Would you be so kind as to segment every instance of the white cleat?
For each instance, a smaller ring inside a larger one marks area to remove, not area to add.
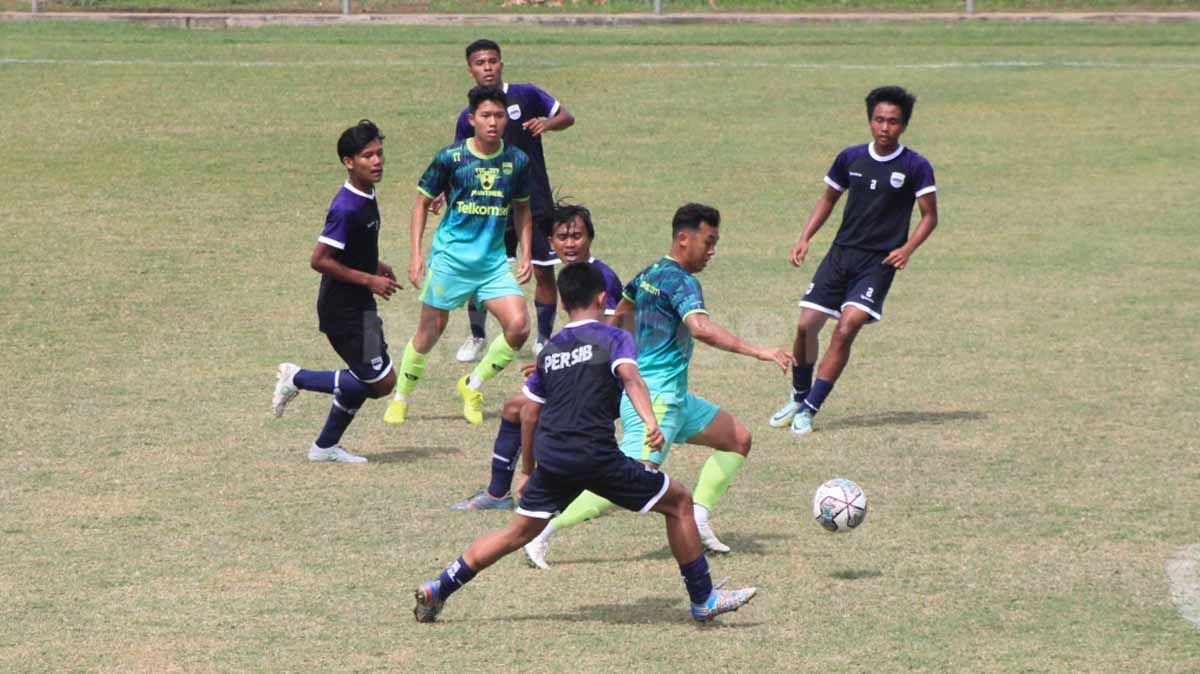
[[[530,565],[541,570],[550,570],[550,567],[545,560],[549,547],[549,540],[542,540],[539,536],[523,547],[523,550]]]
[[[532,355],[536,358],[545,347],[545,342],[536,339],[531,349]]]
[[[789,426],[793,418],[802,407],[802,403],[797,402],[790,400],[776,412],[769,420],[769,426],[775,428],[781,428]]]
[[[369,461],[366,457],[355,455],[348,452],[339,446],[327,448],[320,448],[314,443],[310,448],[307,459],[311,462],[331,462],[357,464],[364,464]]]
[[[700,537],[702,545],[708,550],[715,553],[726,554],[731,552],[731,548],[720,541],[712,530],[710,524],[697,522],[697,527]]]
[[[812,423],[814,416],[811,410],[806,407],[795,415],[791,422],[791,430],[794,435],[801,436],[806,435],[812,432]]]
[[[287,405],[301,392],[295,385],[293,380],[295,375],[301,368],[297,365],[290,363],[281,363],[278,368],[278,376],[274,391],[272,403],[273,413],[276,418],[281,417]]]
[[[456,354],[456,360],[463,363],[477,361],[485,345],[485,338],[479,338],[469,335],[464,342],[459,348]]]

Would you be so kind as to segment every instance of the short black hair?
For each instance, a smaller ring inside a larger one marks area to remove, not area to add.
[[[480,51],[486,51],[491,50],[496,51],[497,56],[501,56],[501,47],[495,42],[488,39],[478,39],[467,46],[465,52],[466,59],[469,63],[473,54]]]
[[[675,213],[672,224],[672,232],[673,236],[683,229],[699,230],[702,222],[706,222],[714,228],[719,227],[720,221],[720,214],[718,210],[707,205],[696,203],[689,203],[680,207]]]
[[[377,139],[383,142],[384,138],[379,129],[371,120],[363,119],[356,125],[345,130],[339,138],[337,145],[339,160],[349,157],[354,157],[364,149],[368,144]]]
[[[865,100],[868,120],[872,118],[876,106],[880,103],[889,103],[898,106],[902,113],[902,121],[906,127],[909,123],[917,98],[899,86],[890,85],[878,87],[869,92]]]
[[[576,262],[568,265],[560,272],[557,282],[558,292],[564,306],[568,311],[585,308],[591,305],[597,295],[606,289],[604,276],[598,267],[588,262]]]
[[[572,204],[565,201],[558,201],[555,205],[553,215],[551,234],[560,226],[572,222],[577,218],[582,222],[588,234],[589,239],[595,240],[595,232],[589,208],[581,204]]]
[[[470,90],[468,93],[469,110],[473,113],[482,102],[490,100],[497,103],[503,108],[507,108],[507,99],[503,90],[496,86],[478,85]]]

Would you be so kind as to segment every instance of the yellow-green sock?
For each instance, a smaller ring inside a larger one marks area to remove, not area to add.
[[[575,526],[596,517],[613,506],[611,502],[604,498],[589,491],[584,491],[557,517],[551,520],[554,530],[560,530]]]
[[[484,357],[475,368],[472,373],[481,383],[489,380],[505,369],[514,359],[517,352],[508,344],[502,334],[492,341]]]
[[[746,457],[738,453],[727,451],[716,451],[709,458],[703,467],[693,494],[693,501],[711,512],[727,490],[745,462]]]
[[[405,347],[400,367],[400,374],[396,388],[397,395],[409,396],[415,388],[424,372],[427,362],[427,355],[417,352],[411,341]]]

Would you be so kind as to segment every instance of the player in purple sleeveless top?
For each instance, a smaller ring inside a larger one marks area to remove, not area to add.
[[[789,258],[794,267],[804,262],[811,240],[827,219],[844,191],[849,193],[841,225],[831,247],[814,276],[800,304],[802,309],[795,337],[792,398],[771,417],[769,424],[774,427],[790,426],[793,433],[803,435],[811,432],[813,419],[848,362],[852,345],[863,325],[881,320],[884,302],[896,272],[905,268],[916,249],[930,236],[938,222],[934,172],[928,160],[899,142],[911,118],[916,98],[898,86],[874,88],[866,98],[866,107],[873,143],[848,147],[837,156],[824,180],[827,185]],[[838,322],[813,382],[818,353],[818,335],[830,316]],[[922,217],[911,237],[908,230],[915,201]]]
[[[311,446],[307,457],[314,462],[366,463],[368,459],[347,452],[338,443],[361,405],[369,398],[385,397],[393,389],[396,378],[373,295],[387,299],[401,287],[391,267],[379,260],[378,239],[381,222],[375,187],[384,174],[383,137],[374,123],[364,119],[341,134],[336,149],[349,176],[329,206],[324,227],[311,254],[310,266],[322,275],[317,304],[319,327],[337,354],[348,364],[348,370],[308,370],[291,363],[280,364],[272,403],[275,417],[282,416],[287,405],[304,389],[333,395],[332,405],[324,428]]]
[[[507,110],[510,121],[505,130],[504,139],[506,144],[520,149],[530,157],[530,205],[534,231],[531,257],[535,280],[534,302],[537,318],[534,352],[552,335],[557,303],[554,269],[559,260],[553,249],[546,242],[553,224],[554,204],[542,143],[544,132],[565,130],[574,124],[575,119],[569,110],[550,94],[533,84],[504,82],[500,45],[490,40],[480,38],[466,47],[466,56],[469,73],[478,85],[501,86],[508,100]],[[474,361],[485,344],[485,311],[471,303],[468,307],[471,332],[455,357],[461,362]],[[472,136],[473,132],[465,109],[458,118],[455,134],[456,142]],[[510,259],[515,257],[516,237],[510,222],[506,240]]]
[[[563,307],[572,319],[543,349],[523,392],[532,401],[522,411],[522,472],[517,489],[521,504],[506,527],[482,535],[435,578],[417,587],[414,615],[418,622],[436,622],[448,598],[479,573],[533,539],[553,516],[585,490],[592,490],[624,508],[642,513],[653,511],[665,515],[668,541],[691,601],[691,616],[704,623],[721,614],[738,609],[755,595],[756,589],[725,590],[713,584],[692,512],[692,498],[686,487],[655,469],[622,454],[615,438],[615,421],[624,391],[646,427],[646,443],[657,450],[663,443],[645,381],[640,377],[634,340],[629,333],[599,321],[605,306],[605,280],[597,267],[584,261],[566,266],[559,279]]]

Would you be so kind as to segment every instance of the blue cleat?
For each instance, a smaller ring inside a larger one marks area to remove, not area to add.
[[[422,623],[431,623],[436,621],[446,602],[439,598],[440,581],[434,580],[423,584],[415,591],[416,604],[413,611],[416,621]]]
[[[449,509],[456,510],[512,510],[514,505],[512,495],[510,494],[500,498],[493,497],[484,490],[483,490],[464,500],[451,505]]]
[[[793,418],[791,422],[791,432],[798,436],[806,435],[812,432],[813,413],[808,407],[803,407]]]
[[[736,611],[751,600],[755,596],[757,589],[752,587],[736,590],[724,590],[718,585],[703,604],[691,604],[691,615],[697,622],[706,623],[710,622],[716,617],[724,613]]]

